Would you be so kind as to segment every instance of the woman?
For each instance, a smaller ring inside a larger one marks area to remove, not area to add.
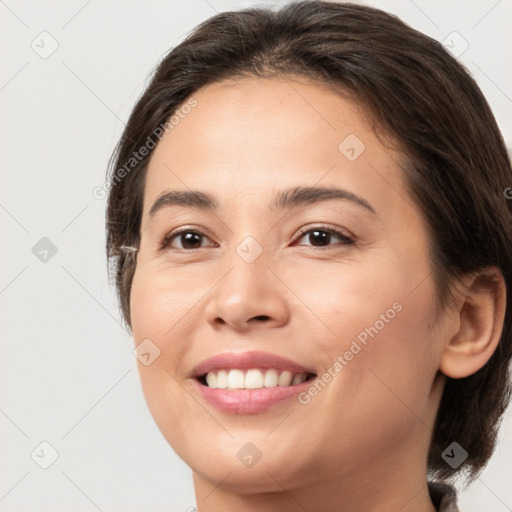
[[[106,242],[124,318],[134,338],[142,387],[151,413],[165,438],[192,470],[198,511],[458,511],[450,480],[460,473],[475,479],[493,452],[499,422],[510,396],[512,241],[511,205],[506,192],[512,181],[506,148],[486,100],[468,73],[441,45],[388,14],[368,7],[317,1],[293,2],[276,11],[260,8],[221,13],[204,22],[163,59],[133,111],[111,162]]]

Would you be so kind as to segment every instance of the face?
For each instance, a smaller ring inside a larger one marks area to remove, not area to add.
[[[150,350],[144,364],[138,363],[143,392],[158,427],[179,456],[194,470],[194,477],[249,492],[306,486],[321,481],[335,488],[340,476],[355,479],[393,466],[409,468],[419,460],[421,472],[439,395],[436,388],[442,326],[428,329],[434,315],[435,291],[430,266],[426,225],[405,187],[398,153],[382,145],[355,104],[323,86],[303,80],[243,79],[210,85],[193,94],[196,102],[162,138],[151,157],[146,179],[140,246],[131,294],[131,316],[135,344]]]

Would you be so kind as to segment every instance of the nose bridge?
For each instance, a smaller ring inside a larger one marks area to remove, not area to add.
[[[253,236],[250,235],[243,238],[241,242],[233,248],[228,262],[230,270],[224,281],[222,288],[225,298],[235,304],[243,301],[247,301],[249,297],[254,301],[259,296],[261,292],[272,293],[269,289],[268,275],[269,271],[267,268],[268,260],[268,252],[264,248]]]
[[[218,322],[222,321],[235,327],[240,328],[255,318],[269,320],[275,324],[279,324],[285,321],[287,314],[287,306],[279,280],[275,278],[267,267],[270,254],[266,252],[262,244],[251,235],[247,235],[233,249],[227,261],[228,271],[213,290],[207,309],[208,322]]]
[[[229,248],[228,263],[233,270],[229,273],[240,273],[241,279],[250,279],[255,274],[260,274],[268,271],[265,267],[268,262],[269,249],[264,247],[267,241],[266,233],[267,229],[262,221],[262,216],[257,214],[258,208],[261,208],[261,200],[257,197],[253,197],[254,191],[253,194],[248,193],[243,196],[246,199],[242,202],[237,202],[232,218],[228,221],[231,231],[229,243]]]
[[[253,235],[249,235],[244,237],[240,243],[235,247],[235,252],[238,257],[244,261],[247,265],[251,265],[259,260],[260,260],[260,266],[262,260],[266,260],[268,255],[268,251],[264,251],[263,242],[260,243]],[[238,263],[235,257],[234,262]],[[261,236],[258,238],[262,238]]]

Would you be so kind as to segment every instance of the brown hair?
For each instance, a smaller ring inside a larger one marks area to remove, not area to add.
[[[508,368],[512,353],[512,232],[511,201],[507,201],[504,191],[512,185],[512,173],[505,145],[489,106],[475,82],[461,64],[446,51],[440,43],[409,27],[396,17],[376,9],[357,5],[307,0],[287,4],[277,10],[261,7],[220,13],[200,24],[185,40],[166,55],[158,66],[147,88],[136,104],[110,162],[110,188],[107,210],[107,252],[125,323],[130,327],[130,291],[136,264],[136,252],[127,252],[123,247],[138,247],[142,212],[145,174],[151,151],[120,178],[116,171],[123,167],[185,101],[199,88],[217,81],[244,76],[271,77],[297,75],[332,86],[354,98],[382,132],[397,142],[405,158],[403,167],[407,185],[430,229],[432,271],[438,291],[438,304],[444,308],[450,301],[452,284],[463,275],[496,265],[502,272],[507,286],[507,310],[499,347],[484,367],[465,379],[447,379],[432,438],[429,455],[429,469],[433,477],[450,478],[463,469],[474,479],[491,455],[495,445],[499,422],[511,396]],[[440,455],[454,440],[468,452],[468,457],[458,469],[452,469]]]

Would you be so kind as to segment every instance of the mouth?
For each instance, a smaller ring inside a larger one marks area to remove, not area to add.
[[[201,396],[208,402],[224,412],[243,414],[261,412],[278,403],[297,396],[300,392],[305,390],[317,376],[317,372],[312,368],[305,367],[289,359],[273,354],[261,352],[245,352],[243,353],[223,353],[208,359],[196,366],[191,375]]]

